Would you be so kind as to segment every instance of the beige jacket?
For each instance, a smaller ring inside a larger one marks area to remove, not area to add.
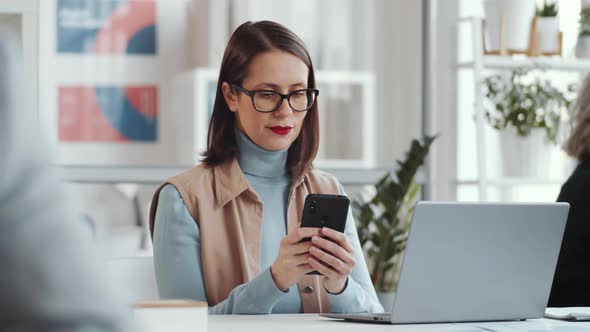
[[[150,231],[153,233],[159,193],[163,186],[169,183],[175,186],[192,216],[199,226],[201,237],[201,257],[206,293],[209,305],[214,305],[226,299],[234,288],[251,280],[260,274],[260,248],[262,229],[262,203],[247,180],[236,159],[215,167],[200,165],[169,179],[156,190],[150,210]],[[331,175],[311,168],[301,177],[293,181],[289,194],[287,222],[289,232],[299,226],[305,198],[310,193],[336,194],[340,192],[339,182]],[[330,312],[327,294],[320,284],[318,276],[305,276],[298,284],[305,313]]]

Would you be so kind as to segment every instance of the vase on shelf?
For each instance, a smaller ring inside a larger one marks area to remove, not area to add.
[[[535,13],[535,0],[484,0],[485,26],[485,39],[486,51],[493,52],[500,51],[500,44],[502,25],[503,20],[504,32],[504,42],[505,46],[508,51],[526,51],[529,47],[529,43],[531,23]]]
[[[509,130],[505,130],[500,133],[501,175],[508,178],[548,178],[551,160],[551,147],[545,137],[545,131],[538,129],[533,129],[529,136],[523,137]]]
[[[577,58],[590,58],[590,34],[581,33],[578,37],[576,45],[575,54]]]
[[[559,17],[555,16],[553,17],[537,17],[537,29],[539,37],[539,46],[541,53],[555,53],[559,51],[559,40],[560,22]]]

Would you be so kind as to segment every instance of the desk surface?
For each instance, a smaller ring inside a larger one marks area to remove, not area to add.
[[[420,331],[449,332],[548,332],[556,331],[569,332],[590,332],[590,322],[569,322],[545,319],[531,320],[520,322],[499,322],[477,323],[397,325],[381,324],[355,323],[329,319],[314,315],[229,315],[225,316],[213,315],[208,316],[208,331],[213,332],[229,331],[240,332],[287,332],[291,331],[304,332],[335,332],[358,331],[368,332],[377,331],[416,332]]]

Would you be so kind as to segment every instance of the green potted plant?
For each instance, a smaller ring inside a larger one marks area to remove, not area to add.
[[[554,1],[549,1],[545,0],[542,6],[538,7],[536,15],[537,17],[537,29],[539,36],[539,48],[542,53],[556,53],[559,49],[559,36],[560,24],[558,14],[558,4]]]
[[[562,118],[568,110],[571,103],[569,94],[572,90],[563,91],[552,85],[550,81],[539,78],[532,78],[525,70],[516,69],[509,76],[497,74],[486,77],[483,82],[485,98],[484,102],[485,118],[492,127],[500,131],[500,158],[503,164],[503,176],[516,177],[545,177],[548,172],[547,147],[549,143],[556,145]]]
[[[530,135],[532,131],[537,129],[545,131],[546,139],[555,145],[562,114],[569,109],[571,102],[566,93],[552,85],[550,81],[536,78],[530,83],[527,79],[527,71],[521,69],[513,70],[508,79],[504,76],[498,74],[486,77],[484,81],[484,91],[486,99],[485,108],[485,116],[488,123],[498,130],[509,128],[513,129],[519,136],[524,137]]]
[[[537,8],[537,17],[556,17],[558,14],[558,5],[556,1],[550,1],[544,0],[543,5]]]
[[[404,161],[398,161],[397,169],[384,175],[374,186],[375,191],[368,200],[353,200],[352,207],[356,218],[361,246],[366,254],[367,262],[370,272],[371,278],[382,304],[387,305],[392,299],[391,294],[395,290],[401,255],[404,250],[411,216],[417,196],[420,191],[421,186],[416,183],[415,178],[416,173],[423,164],[428,153],[431,145],[437,136],[428,136],[419,141],[414,139]]]

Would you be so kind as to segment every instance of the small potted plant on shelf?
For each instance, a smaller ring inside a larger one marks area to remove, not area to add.
[[[508,77],[497,74],[485,78],[483,84],[486,99],[484,103],[485,118],[490,125],[501,132],[500,136],[502,159],[504,163],[504,176],[546,176],[547,169],[543,165],[548,165],[546,151],[549,143],[557,144],[559,130],[562,124],[562,116],[568,112],[572,99],[570,95],[574,90],[570,87],[565,92],[552,85],[550,81],[527,76],[527,71],[520,69],[516,69]]]
[[[536,13],[537,19],[536,23],[539,36],[539,46],[541,53],[555,53],[559,51],[559,38],[560,24],[558,14],[558,4],[553,1],[549,1],[545,0],[542,6],[538,8]]]
[[[577,58],[590,58],[590,7],[583,4],[580,14],[579,25],[580,23],[580,30],[577,41],[575,53]]]
[[[414,139],[404,161],[398,161],[396,169],[386,174],[376,183],[369,199],[356,199],[351,203],[357,221],[360,243],[366,255],[371,278],[381,302],[385,308],[390,307],[396,285],[401,255],[404,250],[412,212],[421,187],[415,180],[416,173],[425,160],[431,145],[437,136],[425,137],[421,142]]]

